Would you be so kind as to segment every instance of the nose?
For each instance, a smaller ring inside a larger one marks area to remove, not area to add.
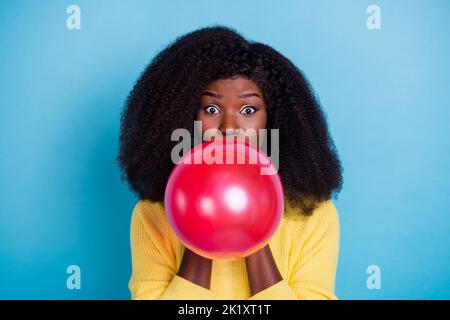
[[[225,114],[222,119],[219,129],[223,135],[226,135],[226,130],[233,130],[232,133],[237,133],[236,130],[239,129],[239,126],[233,114]]]

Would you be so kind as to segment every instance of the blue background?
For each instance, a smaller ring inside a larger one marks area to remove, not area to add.
[[[126,299],[130,297],[127,286],[131,270],[129,231],[131,212],[137,200],[122,181],[115,159],[118,149],[119,117],[126,97],[136,79],[155,54],[178,36],[203,26],[219,23],[233,27],[249,38],[271,45],[298,65],[310,80],[328,116],[329,126],[344,166],[344,188],[335,202],[341,217],[341,246],[335,293],[342,299],[450,299],[450,137],[449,130],[450,36],[450,2],[446,1],[108,1],[4,1],[0,3],[0,264],[0,299]],[[81,267],[81,290],[67,290],[65,269],[72,263]],[[366,9],[371,3],[381,7],[382,30],[368,30]],[[81,7],[81,30],[68,30],[66,9],[71,3]],[[381,290],[368,290],[366,268],[373,264],[381,267]]]

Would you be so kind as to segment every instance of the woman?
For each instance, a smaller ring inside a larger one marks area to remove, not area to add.
[[[180,37],[157,55],[141,75],[128,97],[122,118],[118,160],[123,172],[123,177],[140,198],[133,211],[131,226],[132,274],[129,284],[133,299],[335,299],[334,286],[339,247],[339,224],[338,213],[331,199],[342,188],[342,168],[327,127],[324,115],[306,79],[293,63],[269,46],[247,40],[232,29],[218,26],[198,30]],[[193,134],[193,120],[202,121],[202,130],[217,129],[225,133],[227,129],[279,129],[279,171],[285,194],[285,211],[277,231],[266,246],[244,259],[232,261],[211,260],[198,255],[183,246],[168,225],[163,206],[164,192],[168,177],[174,165],[171,159],[171,151],[175,142],[171,142],[171,133],[178,128],[185,128]]]

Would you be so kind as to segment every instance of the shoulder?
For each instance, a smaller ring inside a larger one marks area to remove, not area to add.
[[[333,201],[332,200],[329,200],[322,202],[314,211],[312,215],[313,221],[315,221],[320,224],[326,226],[335,225],[339,223],[339,214],[337,209]]]
[[[322,202],[315,208],[311,215],[306,216],[301,213],[299,208],[297,208],[288,204],[286,208],[285,215],[286,224],[288,225],[291,232],[300,236],[306,236],[310,234],[320,234],[339,231],[339,213],[334,203],[331,199]]]
[[[172,230],[167,220],[163,202],[155,202],[145,199],[137,202],[133,210],[131,221],[130,236],[132,253],[136,254],[140,254],[144,253],[149,256],[153,252],[163,256],[166,262],[170,264],[175,268],[175,264],[181,262],[182,245]]]
[[[165,217],[164,206],[162,202],[154,202],[150,200],[146,199],[140,199],[136,204],[133,210],[133,216],[142,220],[147,221],[151,223],[160,223],[163,218]]]
[[[164,205],[162,202],[156,202],[146,199],[140,199],[136,204],[133,210],[132,217],[132,224],[131,228],[144,228],[147,233],[160,239],[167,238],[171,236],[172,231],[168,223],[165,212]]]

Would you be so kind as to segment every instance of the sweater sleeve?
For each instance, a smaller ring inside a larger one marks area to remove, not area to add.
[[[155,211],[155,219],[152,218],[143,222],[141,214],[142,205],[138,204],[133,212],[131,221],[130,236],[132,260],[132,274],[129,283],[129,288],[131,292],[131,298],[135,300],[154,300],[158,299],[163,300],[197,300],[212,299],[211,291],[193,283],[177,275],[177,265],[175,257],[168,238],[170,238],[164,229],[158,221],[158,213]]]
[[[288,277],[266,289],[250,297],[248,300],[336,300],[337,298],[334,293],[335,275],[337,267],[339,250],[339,221],[337,209],[330,199],[322,204],[313,214],[305,225],[302,234],[296,237],[290,251],[290,268]],[[294,234],[296,230],[292,230]]]

